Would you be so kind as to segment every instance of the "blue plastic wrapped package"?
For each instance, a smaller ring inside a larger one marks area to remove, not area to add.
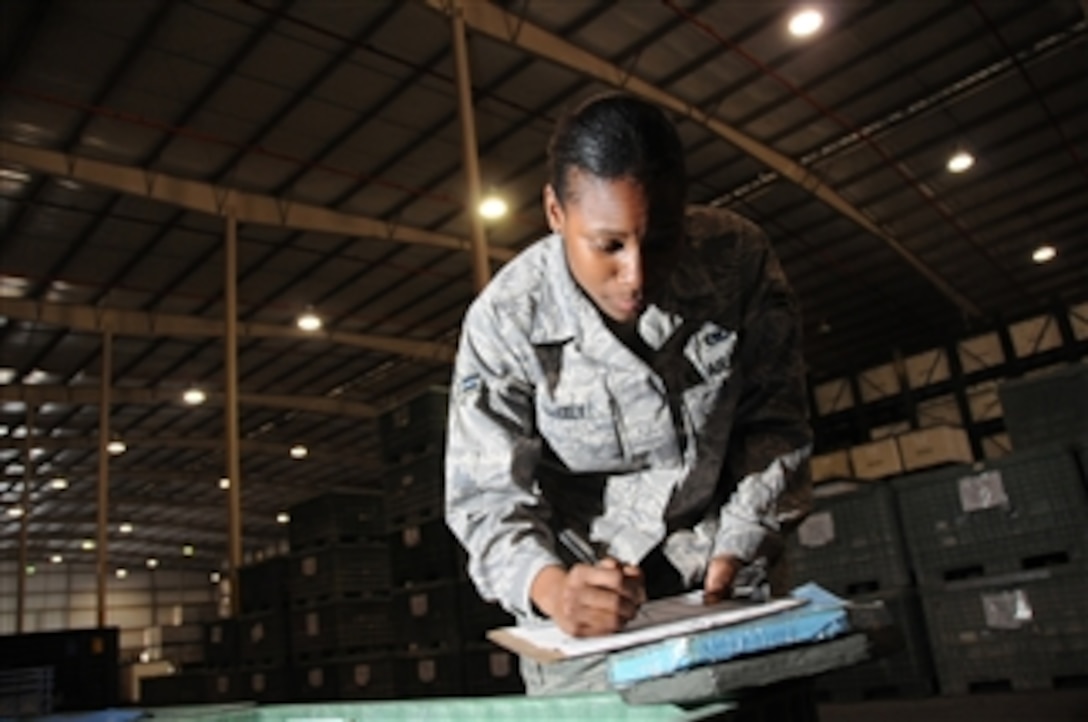
[[[848,602],[811,583],[797,588],[789,595],[805,601],[804,605],[734,625],[678,636],[614,653],[609,657],[608,670],[611,684],[616,688],[623,688],[644,680],[672,674],[702,665],[726,661],[740,656],[769,651],[796,644],[823,641],[845,634],[853,628]]]

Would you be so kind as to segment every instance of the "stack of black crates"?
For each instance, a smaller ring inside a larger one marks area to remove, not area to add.
[[[999,390],[1014,451],[999,459],[940,467],[865,485],[862,490],[821,498],[789,544],[794,579],[813,580],[853,600],[884,600],[902,632],[905,650],[871,663],[817,679],[817,688],[825,699],[854,699],[927,693],[933,680],[946,696],[991,691],[1047,690],[1088,683],[1088,633],[1084,603],[1088,592],[1088,365],[1074,364],[1058,373],[1005,383]]]
[[[347,699],[384,699],[396,697],[390,653],[393,642],[388,620],[392,576],[388,546],[385,540],[384,496],[378,493],[328,493],[291,508],[289,535],[291,547],[287,576],[290,599],[291,685],[295,700]]]
[[[1088,635],[1084,600],[1088,598],[1088,496],[1082,451],[1088,423],[1088,365],[1073,364],[1055,373],[1014,380],[998,387],[1014,452],[999,459],[903,477],[895,482],[907,531],[907,543],[922,593],[941,689],[946,694],[993,690],[1041,690],[1088,683]]]
[[[482,601],[466,576],[464,553],[447,527],[444,516],[445,476],[444,465],[448,390],[435,387],[379,418],[382,451],[387,465],[384,487],[393,585],[390,612],[393,621],[395,680],[399,698],[516,693],[522,689],[515,656],[485,640],[487,629],[512,624],[512,619],[495,605]]]
[[[789,541],[790,576],[797,581],[815,581],[834,593],[859,603],[884,603],[897,631],[896,651],[873,661],[819,677],[813,690],[819,700],[850,701],[887,697],[918,697],[932,695],[935,690],[934,673],[920,599],[906,553],[903,530],[893,488],[878,484],[862,486],[847,485],[817,498],[812,512]]]

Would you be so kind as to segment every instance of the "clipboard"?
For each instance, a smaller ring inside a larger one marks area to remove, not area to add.
[[[549,620],[537,625],[511,626],[490,630],[486,636],[493,642],[516,653],[544,663],[596,654],[609,653],[647,643],[730,625],[782,612],[807,603],[804,598],[786,597],[762,602],[732,599],[709,605],[704,604],[702,589],[651,601],[642,606],[638,615],[622,631],[609,635],[593,637],[571,637]]]

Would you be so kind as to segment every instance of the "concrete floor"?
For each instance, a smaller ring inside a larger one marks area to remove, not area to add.
[[[824,703],[819,706],[819,722],[971,722],[975,720],[982,722],[1088,722],[1088,689],[1071,689],[1067,690],[1010,693],[870,701],[851,703]]]

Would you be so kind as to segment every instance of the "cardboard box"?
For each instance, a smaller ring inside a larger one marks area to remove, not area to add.
[[[1074,338],[1080,340],[1084,340],[1088,339],[1088,301],[1073,306],[1069,310],[1069,319]]]
[[[888,363],[862,371],[858,377],[859,392],[864,402],[870,402],[898,394],[901,390],[900,378],[893,363]]]
[[[1004,432],[1000,432],[981,439],[981,446],[984,459],[991,460],[1000,458],[1012,452],[1012,444],[1008,433]]]
[[[911,425],[909,421],[899,421],[871,428],[869,432],[869,439],[874,441],[893,437],[911,430]]]
[[[939,348],[923,352],[906,358],[904,364],[908,388],[917,389],[949,379],[950,375],[947,353],[944,349]]]
[[[991,332],[960,341],[958,345],[958,352],[963,373],[969,373],[997,366],[1005,362],[1005,357],[997,332]]]
[[[921,402],[917,406],[917,412],[918,424],[920,428],[928,428],[938,426],[963,426],[962,416],[955,396],[948,394]]]
[[[853,478],[849,453],[846,449],[813,456],[810,461],[811,475],[813,483]]]
[[[1055,318],[1051,315],[1045,314],[1018,322],[1010,325],[1009,330],[1011,340],[1016,355],[1021,358],[1043,352],[1051,349],[1058,348],[1062,345],[1062,337]]]
[[[894,436],[885,439],[851,447],[850,451],[850,460],[855,478],[871,480],[879,479],[901,473],[903,469],[899,447]]]
[[[906,471],[919,470],[950,463],[969,462],[973,461],[969,439],[964,429],[950,426],[914,430],[897,437],[903,466]]]
[[[813,389],[817,414],[826,415],[851,408],[854,404],[854,395],[848,378],[840,378],[821,383]]]
[[[998,384],[995,380],[972,385],[966,389],[969,411],[972,421],[977,422],[1003,417],[1003,410],[998,393]]]

